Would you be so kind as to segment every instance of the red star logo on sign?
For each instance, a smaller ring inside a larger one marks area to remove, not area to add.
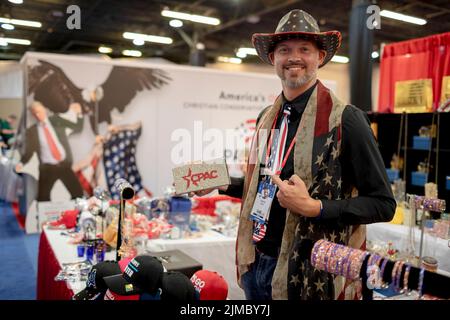
[[[187,186],[186,186],[188,189],[191,183],[198,187],[198,183],[202,180],[214,179],[218,178],[217,171],[218,170],[212,170],[209,172],[202,172],[194,174],[192,174],[192,171],[190,167],[186,176],[181,177],[187,182]]]

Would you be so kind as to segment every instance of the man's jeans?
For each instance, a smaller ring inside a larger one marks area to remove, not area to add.
[[[272,300],[272,289],[271,284],[274,271],[277,262],[277,258],[269,256],[263,253],[257,251],[255,254],[255,261],[250,268],[250,270],[242,275],[241,282],[243,286],[245,294],[247,300]]]

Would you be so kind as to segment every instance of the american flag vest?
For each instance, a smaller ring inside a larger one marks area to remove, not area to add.
[[[299,256],[305,256],[305,252],[297,252],[302,249],[301,243],[305,238],[314,241],[323,239],[365,250],[365,228],[361,226],[341,226],[303,217],[288,210],[286,214],[286,221],[280,253],[272,282],[272,299],[310,300],[351,299],[359,299],[360,284],[355,281],[351,282],[342,277],[314,269],[308,259],[300,259]],[[311,197],[318,199],[330,199],[335,200],[344,199],[355,195],[355,189],[346,183],[345,178],[341,176],[341,166],[339,160],[342,132],[342,114],[345,108],[354,108],[341,102],[319,81],[310,98],[303,114],[296,137],[297,141],[294,150],[294,171],[305,183],[309,190]],[[259,170],[258,154],[258,131],[269,127],[281,106],[280,96],[272,107],[263,115],[258,125],[250,151],[244,188],[244,193],[236,246],[236,259],[238,280],[254,260],[254,247],[252,243],[252,224],[248,217],[255,197]]]

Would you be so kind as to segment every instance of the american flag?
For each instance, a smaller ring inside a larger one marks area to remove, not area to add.
[[[264,224],[256,221],[254,222],[253,231],[253,241],[254,243],[258,242],[264,238],[266,231],[267,227],[266,224]]]
[[[136,193],[142,190],[141,177],[137,167],[135,155],[137,141],[141,134],[141,126],[136,129],[125,129],[115,133],[104,143],[104,156],[103,158],[106,175],[106,180],[109,191],[114,199],[119,199],[120,197],[114,185],[114,183],[117,179],[122,178],[128,181],[133,187]]]

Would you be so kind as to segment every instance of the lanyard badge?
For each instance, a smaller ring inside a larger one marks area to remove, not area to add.
[[[265,176],[258,185],[258,191],[250,215],[250,219],[261,224],[267,224],[269,217],[271,206],[277,190],[277,186],[271,182],[270,174],[279,174],[284,166],[295,143],[295,139],[293,139],[286,154],[284,151],[286,144],[288,128],[288,118],[290,114],[290,107],[287,107],[283,112],[283,116],[278,134],[274,129],[277,121],[278,115],[275,119],[273,124],[266,155],[266,169],[261,173]]]
[[[258,190],[251,212],[250,219],[258,222],[263,224],[267,223],[269,216],[271,206],[276,193],[277,186],[265,180],[260,182],[258,186]]]

